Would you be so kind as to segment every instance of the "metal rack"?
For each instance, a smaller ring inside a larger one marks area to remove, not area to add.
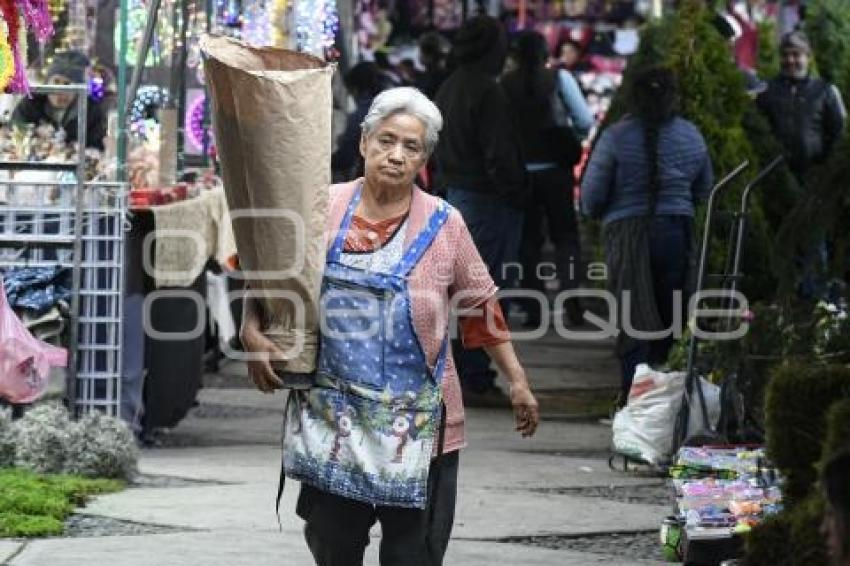
[[[78,148],[76,161],[64,163],[0,161],[0,170],[56,172],[57,180],[0,179],[0,190],[5,189],[5,199],[0,204],[0,268],[27,266],[33,267],[58,265],[71,270],[70,324],[67,345],[69,360],[66,376],[66,400],[73,415],[98,410],[114,416],[120,415],[125,221],[127,209],[126,186],[120,183],[85,182],[85,145],[87,125],[87,87],[83,85],[53,86],[42,85],[30,87],[36,93],[72,93],[76,95]]]

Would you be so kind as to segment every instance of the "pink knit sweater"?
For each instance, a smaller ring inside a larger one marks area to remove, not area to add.
[[[496,293],[496,288],[459,212],[453,209],[450,216],[430,247],[411,273],[408,280],[411,297],[413,325],[432,369],[435,363],[446,329],[451,306],[461,309],[479,307]],[[463,403],[458,375],[449,347],[443,383],[444,398],[447,411],[444,453],[455,451],[465,447]],[[326,238],[329,246],[336,234],[347,207],[362,178],[351,182],[331,186]],[[415,188],[411,200],[405,246],[419,233],[441,200]]]

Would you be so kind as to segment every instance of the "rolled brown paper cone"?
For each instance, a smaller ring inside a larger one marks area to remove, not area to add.
[[[281,375],[310,373],[315,370],[318,341],[319,295],[325,259],[325,227],[330,176],[331,133],[331,79],[336,66],[312,56],[278,48],[253,48],[231,38],[204,36],[201,41],[205,75],[210,95],[216,147],[242,270],[265,313],[265,333],[286,355],[286,359],[272,364]]]

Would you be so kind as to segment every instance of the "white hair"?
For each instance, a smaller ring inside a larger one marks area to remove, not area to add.
[[[399,87],[386,90],[377,95],[373,101],[366,116],[361,124],[362,132],[367,136],[378,127],[379,123],[392,115],[401,113],[411,115],[419,119],[425,125],[425,149],[429,155],[436,147],[443,122],[442,116],[436,105],[417,89],[412,87]]]

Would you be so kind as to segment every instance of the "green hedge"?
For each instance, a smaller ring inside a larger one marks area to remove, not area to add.
[[[811,493],[794,507],[775,516],[767,518],[763,523],[755,528],[746,538],[746,554],[744,562],[745,566],[821,566],[828,563],[825,553],[825,544],[819,530],[823,518],[824,498],[816,483],[810,486]],[[824,462],[840,450],[850,445],[850,398],[833,403],[826,415],[826,433],[820,462]],[[799,405],[808,406],[807,402]],[[819,442],[812,443],[820,446]]]
[[[769,517],[746,537],[746,555],[744,561],[745,566],[822,566],[827,563],[823,540],[818,530],[822,522],[824,502],[821,494],[817,493],[804,500],[792,511]]]
[[[817,462],[821,459],[823,442],[827,431],[827,411],[835,401],[850,397],[850,367],[838,365],[818,365],[795,363],[786,363],[776,368],[766,393],[767,452],[785,479],[783,494],[787,505],[791,506],[806,497],[817,477]]]

